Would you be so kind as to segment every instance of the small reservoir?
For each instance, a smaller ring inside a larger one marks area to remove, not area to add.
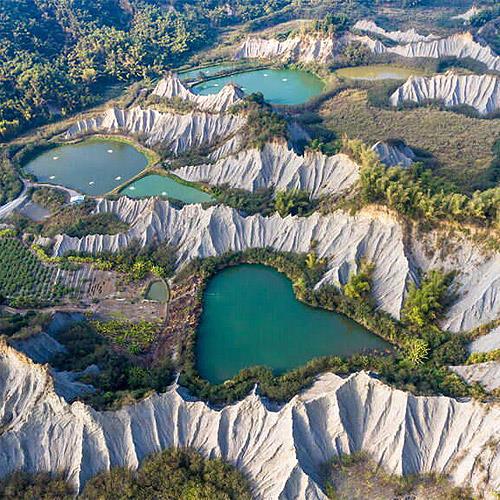
[[[296,299],[290,281],[286,276],[267,266],[245,264],[225,269],[211,278],[205,290],[203,310],[197,334],[196,352],[197,366],[200,375],[212,383],[220,383],[231,378],[244,368],[264,364],[278,374],[297,367],[316,357],[329,355],[348,356],[358,352],[374,349],[383,350],[389,348],[389,344],[360,325],[344,316],[330,311],[312,308]]]

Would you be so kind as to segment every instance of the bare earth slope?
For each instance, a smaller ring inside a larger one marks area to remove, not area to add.
[[[489,491],[500,486],[499,420],[500,410],[472,402],[460,402],[444,397],[417,397],[389,387],[361,372],[344,379],[332,374],[325,374],[310,388],[279,408],[271,408],[255,394],[237,403],[216,411],[200,401],[186,397],[178,387],[117,411],[98,412],[79,402],[68,404],[54,392],[52,379],[46,367],[35,364],[4,344],[0,344],[0,450],[0,476],[16,469],[62,471],[78,487],[98,472],[113,466],[136,466],[148,454],[173,446],[191,446],[208,456],[219,456],[241,469],[251,480],[255,496],[259,499],[326,498],[320,487],[321,465],[335,455],[364,449],[390,471],[403,474],[431,471],[448,473],[455,483]]]

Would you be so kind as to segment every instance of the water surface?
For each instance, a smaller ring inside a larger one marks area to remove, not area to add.
[[[160,302],[166,302],[168,299],[168,291],[167,287],[163,281],[158,280],[151,283],[147,291],[146,295],[146,299],[155,301]]]
[[[148,162],[147,158],[132,145],[118,141],[105,139],[99,140],[94,139],[50,149],[41,154],[26,164],[24,168],[30,173],[35,175],[39,182],[44,182],[66,186],[86,194],[95,195],[102,195],[112,190],[144,169]]]
[[[382,64],[378,65],[372,65],[342,68],[335,71],[338,76],[344,78],[362,80],[375,80],[398,79],[405,80],[412,75],[420,75],[424,73],[422,71],[414,68],[406,68],[390,65],[385,65]]]
[[[201,376],[213,383],[220,383],[234,376],[243,368],[258,365],[265,365],[280,373],[299,366],[315,357],[329,355],[346,356],[369,349],[384,349],[390,347],[387,343],[355,322],[339,314],[324,310],[312,308],[300,302],[295,298],[290,281],[284,275],[269,267],[258,265],[241,265],[223,270],[210,280],[205,291],[203,311],[197,335],[196,352],[197,366]]]
[[[323,89],[323,83],[319,78],[312,74],[304,71],[296,70],[287,70],[261,69],[240,73],[203,82],[192,87],[193,92],[203,95],[213,94],[219,92],[224,85],[228,83],[234,83],[241,87],[247,95],[256,92],[261,92],[269,103],[287,105],[292,105],[304,103],[312,97],[321,93]]]
[[[196,68],[178,72],[179,77],[183,80],[190,80],[197,79],[201,76],[208,77],[212,76],[223,71],[227,71],[232,70],[237,66],[231,63],[219,63],[201,68]]]
[[[162,196],[182,201],[189,204],[196,203],[211,202],[213,199],[209,194],[205,192],[177,181],[171,177],[153,174],[138,179],[123,189],[120,193],[134,198],[138,198],[152,196]]]

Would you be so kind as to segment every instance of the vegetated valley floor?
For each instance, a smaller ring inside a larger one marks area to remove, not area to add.
[[[326,126],[340,133],[345,133],[352,138],[358,138],[370,144],[380,140],[395,138],[403,139],[410,147],[426,151],[434,156],[438,163],[436,173],[443,175],[463,189],[467,191],[470,187],[489,166],[493,158],[492,149],[494,142],[500,138],[500,120],[472,118],[461,114],[430,107],[423,107],[398,111],[371,106],[367,101],[367,92],[363,90],[354,90],[350,89],[343,92],[329,100],[323,105],[320,111]]]

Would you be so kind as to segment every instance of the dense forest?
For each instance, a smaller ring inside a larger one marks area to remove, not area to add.
[[[105,84],[159,75],[167,69],[180,64],[196,50],[212,41],[221,27],[252,19],[280,9],[288,0],[237,0],[229,4],[221,0],[175,1],[166,4],[149,0],[4,0],[0,4],[0,137],[7,138],[29,125],[35,125],[52,117],[63,116],[70,111],[95,102]]]

